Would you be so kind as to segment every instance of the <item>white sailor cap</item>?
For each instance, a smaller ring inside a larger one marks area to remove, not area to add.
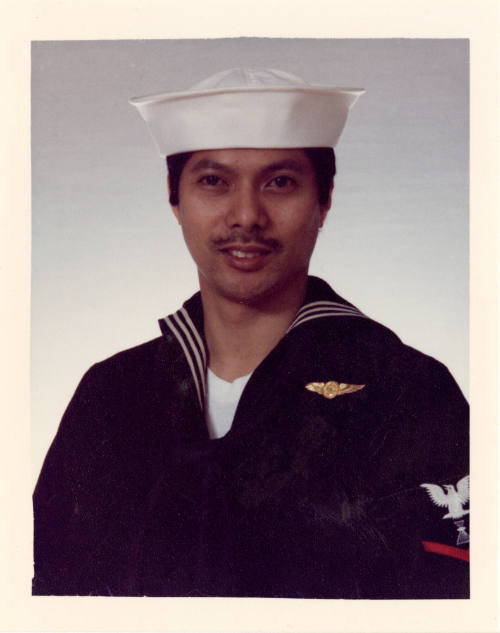
[[[218,73],[182,92],[161,93],[130,99],[130,103],[138,108],[140,114],[146,122],[161,155],[170,155],[182,152],[210,149],[237,148],[270,148],[335,147],[345,125],[349,110],[364,90],[310,84],[299,77],[284,71],[269,69],[235,68]]]

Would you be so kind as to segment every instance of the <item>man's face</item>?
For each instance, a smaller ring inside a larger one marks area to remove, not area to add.
[[[251,304],[292,291],[294,287],[301,287],[307,275],[309,262],[318,233],[330,205],[320,205],[314,169],[306,153],[300,149],[225,149],[194,152],[183,169],[179,185],[179,203],[173,210],[182,228],[185,240],[198,269],[202,293],[243,303]]]

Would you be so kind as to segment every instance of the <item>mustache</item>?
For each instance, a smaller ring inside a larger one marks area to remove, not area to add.
[[[259,245],[272,250],[278,250],[281,248],[281,244],[277,239],[264,237],[257,232],[232,231],[228,236],[213,238],[212,243],[218,248],[223,248],[228,245],[249,244]]]

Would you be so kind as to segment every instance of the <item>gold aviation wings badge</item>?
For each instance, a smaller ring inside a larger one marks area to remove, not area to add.
[[[366,385],[361,385],[342,383],[335,381],[330,381],[326,382],[312,382],[305,385],[306,389],[317,393],[328,399],[332,399],[337,396],[355,392],[363,389]]]

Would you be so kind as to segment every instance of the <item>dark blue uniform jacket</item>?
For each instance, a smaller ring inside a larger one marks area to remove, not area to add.
[[[371,320],[333,292],[322,280],[310,278],[306,300],[288,332],[252,375],[242,395],[230,432],[221,439],[209,440],[204,417],[206,351],[200,295],[193,296],[177,313],[161,320],[162,336],[97,364],[86,373],[69,405],[47,456],[34,495],[35,536],[33,593],[40,595],[254,596],[308,598],[468,598],[468,406],[445,366],[403,344],[391,331]]]

